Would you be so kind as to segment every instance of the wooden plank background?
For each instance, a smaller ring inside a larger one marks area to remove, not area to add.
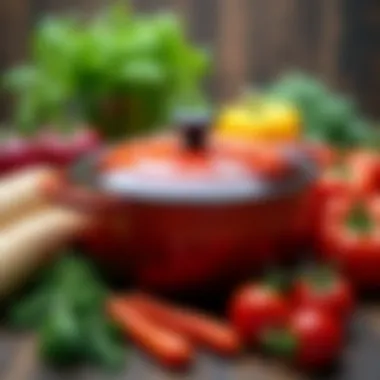
[[[299,68],[319,75],[334,86],[352,92],[359,100],[365,111],[374,116],[380,116],[380,2],[375,0],[132,0],[134,8],[143,11],[153,11],[161,9],[173,9],[182,15],[194,40],[209,47],[215,60],[214,67],[207,81],[207,88],[213,96],[220,98],[231,97],[248,84],[260,84],[265,83],[284,71]],[[99,0],[0,0],[0,68],[1,72],[27,57],[27,48],[31,30],[39,18],[45,14],[53,12],[57,13],[75,9],[82,12],[90,12],[111,1]],[[0,120],[10,115],[9,103],[6,94],[1,94]]]

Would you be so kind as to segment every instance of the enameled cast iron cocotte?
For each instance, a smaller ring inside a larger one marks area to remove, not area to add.
[[[295,147],[265,147],[241,141],[225,141],[207,132],[207,124],[204,120],[192,118],[181,122],[181,130],[169,136],[165,135],[136,139],[83,159],[72,168],[67,187],[60,187],[61,199],[95,213],[96,221],[85,237],[84,242],[86,248],[93,257],[119,275],[132,277],[138,285],[163,291],[175,291],[194,288],[241,276],[272,263],[276,244],[286,231],[299,205],[316,175],[315,165]]]

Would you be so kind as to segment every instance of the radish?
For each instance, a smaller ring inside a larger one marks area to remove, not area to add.
[[[52,131],[44,131],[38,135],[37,139],[37,143],[42,159],[45,163],[50,163],[54,165],[63,166],[69,164],[72,160],[73,154],[74,154],[69,137],[70,136],[65,135]]]
[[[41,158],[37,148],[33,141],[16,135],[11,135],[0,142],[0,174],[6,173],[26,167],[33,166],[39,163]]]
[[[40,134],[37,139],[40,152],[43,158],[44,162],[62,166],[69,165],[82,155],[91,152],[100,146],[100,138],[96,133],[88,129],[82,129],[70,135],[62,134],[55,131],[45,131]]]

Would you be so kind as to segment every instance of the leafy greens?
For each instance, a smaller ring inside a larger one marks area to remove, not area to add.
[[[205,51],[194,47],[187,40],[184,29],[179,18],[172,13],[161,13],[153,15],[133,14],[129,9],[119,4],[110,8],[89,20],[71,17],[48,18],[38,26],[32,38],[31,59],[30,63],[12,70],[6,78],[6,86],[17,96],[16,123],[25,130],[32,132],[44,123],[53,123],[64,126],[80,118],[101,128],[103,133],[111,138],[156,126],[165,121],[177,101],[201,101],[201,81],[206,72],[208,64],[208,56]]]

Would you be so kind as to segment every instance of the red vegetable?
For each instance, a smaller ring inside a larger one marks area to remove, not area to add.
[[[11,171],[20,169],[28,166],[32,166],[39,163],[40,159],[38,151],[33,143],[33,141],[16,136],[11,136],[0,142],[0,175]]]
[[[43,131],[37,138],[37,142],[41,156],[45,162],[60,166],[64,166],[71,162],[75,153],[72,146],[68,136],[59,134],[54,131]]]
[[[329,167],[320,180],[318,185],[319,191],[326,201],[334,196],[344,194],[352,194],[356,196],[364,196],[373,192],[376,187],[376,155],[365,151],[357,151],[337,160],[331,165]]]
[[[354,307],[354,298],[353,291],[350,284],[341,276],[333,272],[329,269],[323,268],[318,268],[297,279],[294,284],[292,295],[293,304],[296,306],[308,306],[330,312],[340,320],[345,321],[350,317]]]
[[[368,197],[361,201],[349,197],[334,199],[329,203],[324,216],[320,240],[323,253],[327,259],[336,263],[357,286],[365,288],[376,288],[380,286],[380,216],[379,197],[375,198]]]
[[[349,155],[347,160],[352,172],[352,185],[357,194],[363,196],[376,192],[378,183],[377,182],[377,178],[380,162],[380,154],[377,154],[374,152],[359,150]]]
[[[376,158],[377,157],[375,165],[375,170],[376,188],[376,192],[379,193],[380,193],[380,154],[377,154]]]
[[[286,258],[293,258],[306,246],[310,246],[315,240],[319,224],[319,217],[324,201],[325,195],[321,195],[320,183],[317,181],[309,190],[299,207],[293,222],[290,226],[281,244],[280,249],[286,251]],[[327,145],[313,143],[303,146],[303,150],[314,160],[322,174],[337,160],[338,155],[336,151]]]
[[[336,197],[360,197],[374,192],[376,179],[374,161],[371,155],[361,151],[342,156],[337,155],[330,157],[330,160],[325,160],[326,165],[321,177],[313,188],[307,204],[297,221],[298,231],[309,230],[306,241],[316,241],[321,232],[322,222],[325,209],[329,201]]]
[[[140,312],[128,302],[122,299],[114,298],[109,301],[107,306],[109,315],[125,332],[128,336],[155,358],[161,363],[172,368],[182,367],[189,364],[193,355],[193,350],[190,344],[187,340],[176,333],[155,323],[152,319]]]
[[[339,355],[342,348],[344,335],[340,322],[329,314],[321,310],[310,308],[302,308],[297,310],[290,316],[289,324],[286,329],[269,331],[264,337],[262,341],[263,346],[271,353],[277,356],[285,358],[298,366],[309,369],[318,369],[330,365]]]
[[[269,286],[256,284],[251,284],[245,286],[237,291],[233,297],[229,306],[229,316],[231,321],[243,340],[251,343],[255,343],[259,342],[261,336],[266,330],[270,328],[283,326],[287,321],[289,314],[289,306],[287,301],[281,293]]]
[[[232,355],[237,354],[240,350],[240,342],[238,336],[232,328],[225,324],[200,313],[188,310],[181,309],[170,306],[162,302],[145,295],[138,294],[129,299],[130,301],[139,311],[159,324],[180,334],[196,343],[202,344],[206,347],[214,350],[218,353],[225,355]]]
[[[65,166],[70,164],[84,154],[90,153],[100,146],[100,138],[97,133],[89,129],[81,129],[71,134],[64,134],[54,131],[46,131],[40,134],[37,139],[39,149],[44,160],[53,164],[61,166]]]

